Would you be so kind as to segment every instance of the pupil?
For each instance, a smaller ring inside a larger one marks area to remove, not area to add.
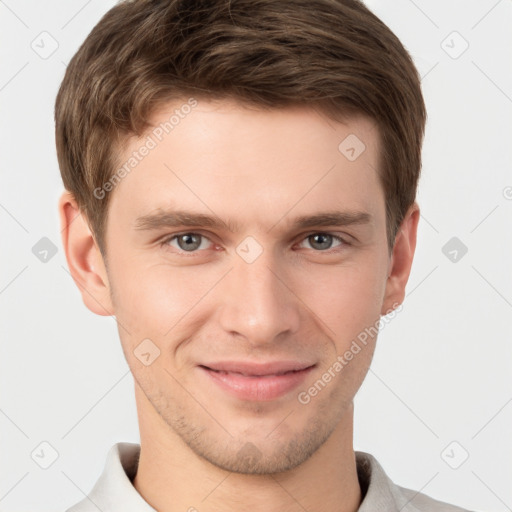
[[[198,246],[199,248],[200,242],[197,240],[200,238],[191,234],[185,234],[181,236],[179,240],[184,243],[184,247],[180,247],[183,249],[188,250],[192,250],[197,249]],[[182,246],[181,242],[179,245]]]
[[[322,247],[318,247],[321,249],[327,249],[330,247],[332,240],[332,236],[327,234],[315,234],[317,235],[313,235],[314,243],[318,244]],[[323,237],[324,241],[322,243],[322,239]],[[318,242],[318,239],[320,239],[320,242]]]

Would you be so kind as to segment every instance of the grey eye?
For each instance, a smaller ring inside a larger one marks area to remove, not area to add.
[[[201,244],[202,239],[202,235],[191,233],[187,233],[185,234],[179,235],[176,237],[178,244],[179,248],[183,250],[188,252],[193,251],[199,248]]]
[[[330,249],[332,245],[334,237],[332,235],[323,233],[318,233],[313,235],[310,235],[307,239],[312,247],[319,250],[323,250]]]

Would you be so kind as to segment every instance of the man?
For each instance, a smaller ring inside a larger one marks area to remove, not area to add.
[[[65,189],[58,205],[68,266],[88,309],[100,315],[115,315],[125,356],[134,378],[141,444],[117,443],[110,451],[104,471],[90,495],[68,511],[303,511],[459,511],[463,510],[394,484],[373,456],[353,450],[353,400],[368,370],[375,347],[380,316],[391,314],[402,304],[415,250],[419,208],[415,200],[426,114],[417,72],[406,50],[386,26],[357,0],[231,1],[203,2],[137,0],[118,3],[97,25],[69,64],[56,101],[56,136],[58,156]]]

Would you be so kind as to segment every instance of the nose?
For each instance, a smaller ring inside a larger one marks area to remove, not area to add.
[[[282,265],[278,265],[270,251],[264,251],[259,257],[250,264],[235,254],[233,263],[234,267],[222,282],[220,311],[219,315],[221,328],[231,336],[237,336],[245,338],[248,344],[254,347],[271,345],[277,342],[277,338],[296,333],[299,327],[300,315],[300,300],[293,292],[293,284],[291,278]]]

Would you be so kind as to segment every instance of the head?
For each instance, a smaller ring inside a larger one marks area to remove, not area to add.
[[[194,2],[137,0],[120,2],[101,19],[70,62],[57,97],[55,113],[58,161],[66,191],[60,202],[64,244],[70,270],[89,309],[98,314],[116,316],[123,348],[138,388],[138,406],[159,420],[162,426],[209,462],[232,471],[262,473],[286,470],[305,461],[329,438],[347,412],[371,362],[379,318],[401,304],[413,257],[419,211],[415,201],[426,115],[418,75],[409,55],[395,35],[358,0],[326,0]],[[258,362],[289,360],[310,367],[299,387],[276,398],[240,400],[211,383],[207,365],[232,360]],[[305,404],[296,398],[329,372],[329,384]],[[258,457],[240,457],[248,443],[257,450]],[[362,332],[371,332],[357,350],[351,348]],[[345,365],[338,358],[351,349],[355,353]],[[214,404],[215,417],[205,409],[205,404]],[[282,420],[293,407],[293,422]]]

